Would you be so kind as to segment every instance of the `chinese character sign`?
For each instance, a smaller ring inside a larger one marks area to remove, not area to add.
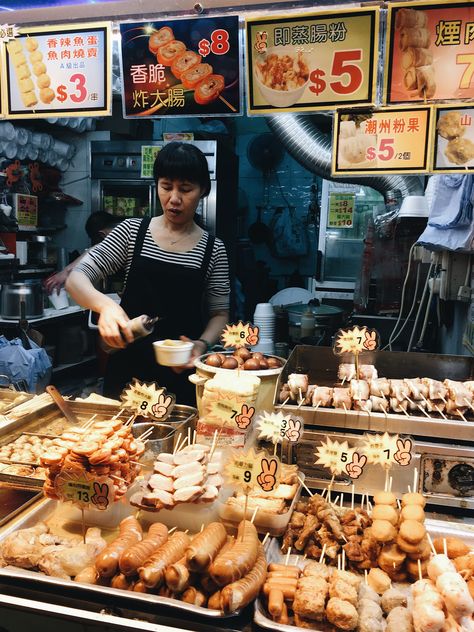
[[[355,204],[355,194],[344,194],[332,192],[329,195],[329,211],[327,225],[328,228],[332,228],[349,229],[353,227],[353,216]]]
[[[437,173],[464,172],[474,170],[474,107],[460,107],[446,108],[438,107],[436,111],[436,127],[434,133],[434,145],[432,170]]]
[[[63,25],[59,28],[44,27],[21,29],[21,34],[4,44],[3,69],[5,80],[5,113],[7,118],[38,118],[45,115],[66,116],[105,115],[111,113],[111,23],[89,23],[80,26]]]
[[[142,145],[141,150],[141,178],[153,178],[153,168],[156,157],[161,148],[160,146],[148,145]]]
[[[474,5],[470,2],[443,3],[389,4],[389,38],[388,61],[385,80],[386,86],[385,102],[389,104],[408,102],[425,102],[431,100],[456,101],[474,99]]]
[[[333,175],[342,175],[348,173],[364,174],[377,172],[382,173],[414,173],[427,172],[429,164],[431,138],[429,133],[432,114],[430,107],[411,109],[396,109],[373,111],[358,111],[354,113],[339,110],[335,118],[333,149],[333,162],[332,171]]]
[[[122,72],[123,84],[122,91],[124,115],[128,117],[142,116],[146,117],[239,114],[241,109],[241,99],[239,31],[239,16],[209,18],[192,18],[154,22],[121,24]]]
[[[374,102],[375,79],[379,16],[378,8],[365,9],[350,9],[345,11],[304,14],[296,16],[280,16],[246,20],[247,48],[247,78],[249,101],[249,114],[272,113],[276,111],[301,111],[319,109],[330,109],[340,104],[360,103],[369,104]]]

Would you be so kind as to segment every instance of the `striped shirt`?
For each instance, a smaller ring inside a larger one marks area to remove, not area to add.
[[[141,218],[131,218],[123,221],[115,227],[103,241],[92,248],[73,270],[81,272],[94,284],[120,271],[125,269],[125,286],[131,265],[136,240]],[[205,279],[208,309],[211,313],[216,311],[229,309],[230,286],[228,261],[224,243],[216,237]],[[204,231],[198,243],[190,250],[186,252],[169,252],[159,247],[154,240],[148,227],[144,240],[141,252],[142,256],[158,261],[180,265],[190,268],[199,269],[202,265],[209,234]]]

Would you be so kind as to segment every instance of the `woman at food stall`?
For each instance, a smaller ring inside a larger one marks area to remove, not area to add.
[[[152,218],[132,218],[124,220],[99,244],[89,252],[69,276],[66,287],[74,299],[83,306],[99,313],[99,332],[106,345],[120,351],[110,354],[104,382],[104,395],[118,397],[122,389],[134,377],[146,381],[154,381],[176,394],[178,403],[194,403],[194,390],[187,378],[195,358],[204,353],[218,338],[228,320],[230,287],[227,256],[223,242],[199,227],[194,218],[200,200],[210,193],[210,181],[206,157],[192,144],[174,142],[168,144],[159,152],[154,165],[154,177],[163,214]],[[164,338],[192,340],[194,344],[190,363],[183,367],[169,368],[157,365],[151,341]],[[120,306],[93,287],[94,283],[122,269],[126,272],[125,288]],[[133,337],[126,325],[128,320],[142,314],[160,317],[153,334],[133,343]]]

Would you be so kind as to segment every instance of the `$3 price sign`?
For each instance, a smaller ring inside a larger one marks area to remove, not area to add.
[[[71,85],[60,84],[57,88],[56,93],[56,97],[59,102],[64,103],[69,98],[73,103],[78,104],[84,102],[88,95],[86,87],[86,76],[81,73],[76,73],[70,76],[69,81]]]

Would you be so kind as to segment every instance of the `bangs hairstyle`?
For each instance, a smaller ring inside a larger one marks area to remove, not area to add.
[[[171,142],[163,146],[163,147],[158,153],[153,166],[153,175],[156,183],[161,178],[167,178],[171,180],[180,180],[187,181],[199,185],[203,190],[201,197],[205,197],[209,195],[211,187],[211,183],[206,158],[202,151],[192,144],[180,142]]]

